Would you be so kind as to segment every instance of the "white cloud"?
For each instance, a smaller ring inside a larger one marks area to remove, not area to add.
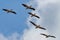
[[[28,3],[26,4],[34,5],[32,6],[36,8],[36,11],[31,11],[34,13],[35,13],[41,17],[40,19],[34,18],[36,17],[31,18],[30,15],[27,19],[27,22],[29,29],[25,29],[23,33],[23,36],[21,38],[20,35],[18,33],[14,33],[11,35],[7,37],[5,37],[1,32],[0,36],[0,40],[59,40],[60,38],[59,39],[60,35],[59,37],[60,33],[59,31],[60,29],[60,0],[32,0]],[[35,29],[35,27],[29,23],[29,20],[33,21],[37,24],[38,24],[47,29],[46,31],[44,30],[39,29]],[[52,39],[52,38],[47,39],[43,36],[39,34],[42,33],[50,34],[53,35],[51,34],[56,35],[57,38],[56,39]],[[48,27],[47,28],[47,26],[48,26]]]
[[[5,36],[1,33],[0,34],[0,40],[20,40],[20,36],[17,32],[15,33],[14,33],[11,35],[7,37]]]
[[[18,33],[14,33],[8,37],[8,40],[19,40],[20,39],[20,35]]]
[[[0,34],[0,40],[9,40],[2,34]]]
[[[42,33],[46,33],[47,35],[47,32],[45,31],[32,28],[30,29],[25,31],[23,36],[22,39],[23,40],[47,40],[45,37],[40,35],[41,31]]]
[[[32,11],[33,13],[37,13],[37,15],[39,15],[41,17],[41,19],[32,18],[29,16],[28,20],[27,20],[28,22],[27,23],[30,29],[26,29],[26,31],[25,30],[23,36],[22,36],[22,40],[59,40],[60,39],[58,35],[59,35],[60,32],[57,32],[58,30],[60,30],[59,28],[60,28],[59,26],[60,26],[60,23],[59,20],[60,20],[60,14],[59,14],[60,12],[57,11],[60,11],[59,9],[60,9],[60,0],[31,0],[29,3],[26,3],[34,6],[33,7],[35,7],[36,8],[36,11]],[[29,23],[29,20],[31,20],[34,21],[35,23],[39,24],[44,27],[45,26],[46,28],[48,28],[47,31],[42,31],[43,30],[35,29],[35,27]],[[55,38],[55,39],[52,38],[47,39],[40,35],[41,32],[47,33],[48,34],[54,35],[59,38]],[[46,27],[47,25],[48,27]],[[58,28],[56,28],[58,26]],[[56,29],[58,29],[57,31]],[[57,18],[59,18],[57,19]],[[59,26],[58,25],[59,24]],[[58,14],[58,15],[57,14]],[[57,17],[58,16],[58,17]],[[33,20],[34,19],[34,20]],[[56,29],[55,28],[56,28]]]

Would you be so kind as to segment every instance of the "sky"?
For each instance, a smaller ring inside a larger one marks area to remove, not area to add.
[[[59,32],[60,28],[59,30],[60,26],[60,1],[58,0],[0,0],[0,40],[60,40],[59,34],[60,36],[60,30]],[[48,30],[35,29],[35,27],[31,24],[29,22],[30,20],[36,23],[36,24],[40,25],[45,28]],[[20,4],[24,4],[23,3],[30,5],[36,9],[35,11],[27,9]],[[2,10],[3,8],[8,9],[13,9],[17,14],[16,15],[11,13],[8,13]],[[39,34],[42,33],[53,35],[57,37],[55,38],[46,38],[43,36]],[[31,18],[29,14],[28,16],[28,12],[36,13],[39,17],[40,15],[40,19],[33,17]]]
[[[6,36],[8,36],[15,32],[21,33],[22,35],[22,31],[26,28],[27,28],[26,21],[26,19],[28,15],[27,16],[27,11],[25,11],[25,8],[20,4],[25,3],[29,1],[26,1],[22,0],[24,1],[18,0],[7,0],[3,1],[5,0],[0,0],[0,33],[2,33]],[[8,13],[7,13],[2,10],[3,8],[8,9],[14,9],[12,10],[16,11],[17,14],[16,15]]]

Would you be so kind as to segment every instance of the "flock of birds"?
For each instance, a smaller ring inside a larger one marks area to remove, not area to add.
[[[31,21],[28,21],[37,28],[41,29],[46,30],[46,28],[44,28],[39,25],[38,25]],[[30,9],[35,11],[36,9],[32,7],[25,4],[23,4],[21,5],[27,8],[25,9]],[[12,10],[6,9],[4,9],[2,10],[8,13],[11,13],[16,14],[16,12],[11,9]],[[32,13],[33,12],[28,12],[29,16],[30,14],[32,18],[33,16],[39,19],[41,18],[37,15]],[[40,34],[44,36],[47,38],[49,37],[56,38],[55,36],[49,35],[42,33]]]
[[[32,21],[28,21],[37,28],[45,30],[47,29],[42,27],[41,26],[36,24]],[[30,9],[35,11],[35,8],[32,7],[25,4],[21,4],[25,7],[27,8],[25,9]],[[37,15],[30,12],[27,13],[31,15],[32,18],[33,16],[39,19],[41,18]],[[49,35],[42,33],[40,34],[44,36],[47,38],[49,37],[56,38],[55,36]]]

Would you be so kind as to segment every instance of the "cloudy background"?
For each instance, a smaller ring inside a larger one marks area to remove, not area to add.
[[[15,0],[11,1],[13,0],[8,1],[8,0],[5,1],[1,0],[1,8],[0,9],[3,8],[14,9],[17,13],[17,15],[12,14],[8,14],[5,12],[1,10],[0,13],[1,13],[0,18],[0,40],[59,40],[60,39],[59,34],[60,36],[60,30],[59,32],[60,28],[59,30],[60,26],[60,1],[58,0],[31,0],[27,1],[29,0],[23,1],[25,0],[21,1],[23,0],[18,1],[20,0],[17,0],[13,1]],[[40,25],[45,28],[48,30],[35,29],[35,27],[29,23],[30,20],[34,22],[39,25]],[[25,3],[27,3],[25,4],[31,5],[37,10],[34,11],[28,10],[27,10],[20,4]],[[35,13],[41,17],[42,18],[38,19],[34,17],[31,18],[28,14],[29,11],[32,11],[30,12]],[[46,38],[43,36],[39,34],[42,33],[53,35],[57,37],[55,39],[53,38]]]

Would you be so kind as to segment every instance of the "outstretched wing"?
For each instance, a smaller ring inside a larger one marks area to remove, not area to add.
[[[10,12],[16,14],[16,12],[12,11]]]
[[[46,36],[48,35],[41,33],[41,35]]]
[[[40,27],[38,28],[45,30],[46,30],[46,28]]]
[[[54,36],[48,36],[50,37],[57,38]]]
[[[28,14],[33,15],[30,11]]]
[[[35,10],[35,8],[31,8],[29,9]]]
[[[28,9],[29,7],[29,6],[25,4],[21,4]]]
[[[27,13],[31,15],[31,17],[32,17],[35,15],[31,13],[31,12]]]
[[[27,5],[23,4],[21,4],[25,7],[27,7]]]
[[[40,18],[40,17],[36,15],[31,13],[32,12],[27,13],[31,15],[31,17],[34,16],[38,18]]]
[[[30,23],[31,23],[35,26],[37,26],[34,22],[30,21]]]
[[[46,38],[50,37],[48,35],[41,33],[41,35],[45,36]]]
[[[40,17],[36,15],[35,17],[40,18]]]
[[[5,11],[10,12],[16,14],[16,12],[12,11],[13,10],[3,9]]]
[[[32,8],[32,7],[25,4],[21,4],[28,9],[36,10],[34,9],[36,8]]]
[[[3,9],[5,11],[9,11],[7,9]]]

